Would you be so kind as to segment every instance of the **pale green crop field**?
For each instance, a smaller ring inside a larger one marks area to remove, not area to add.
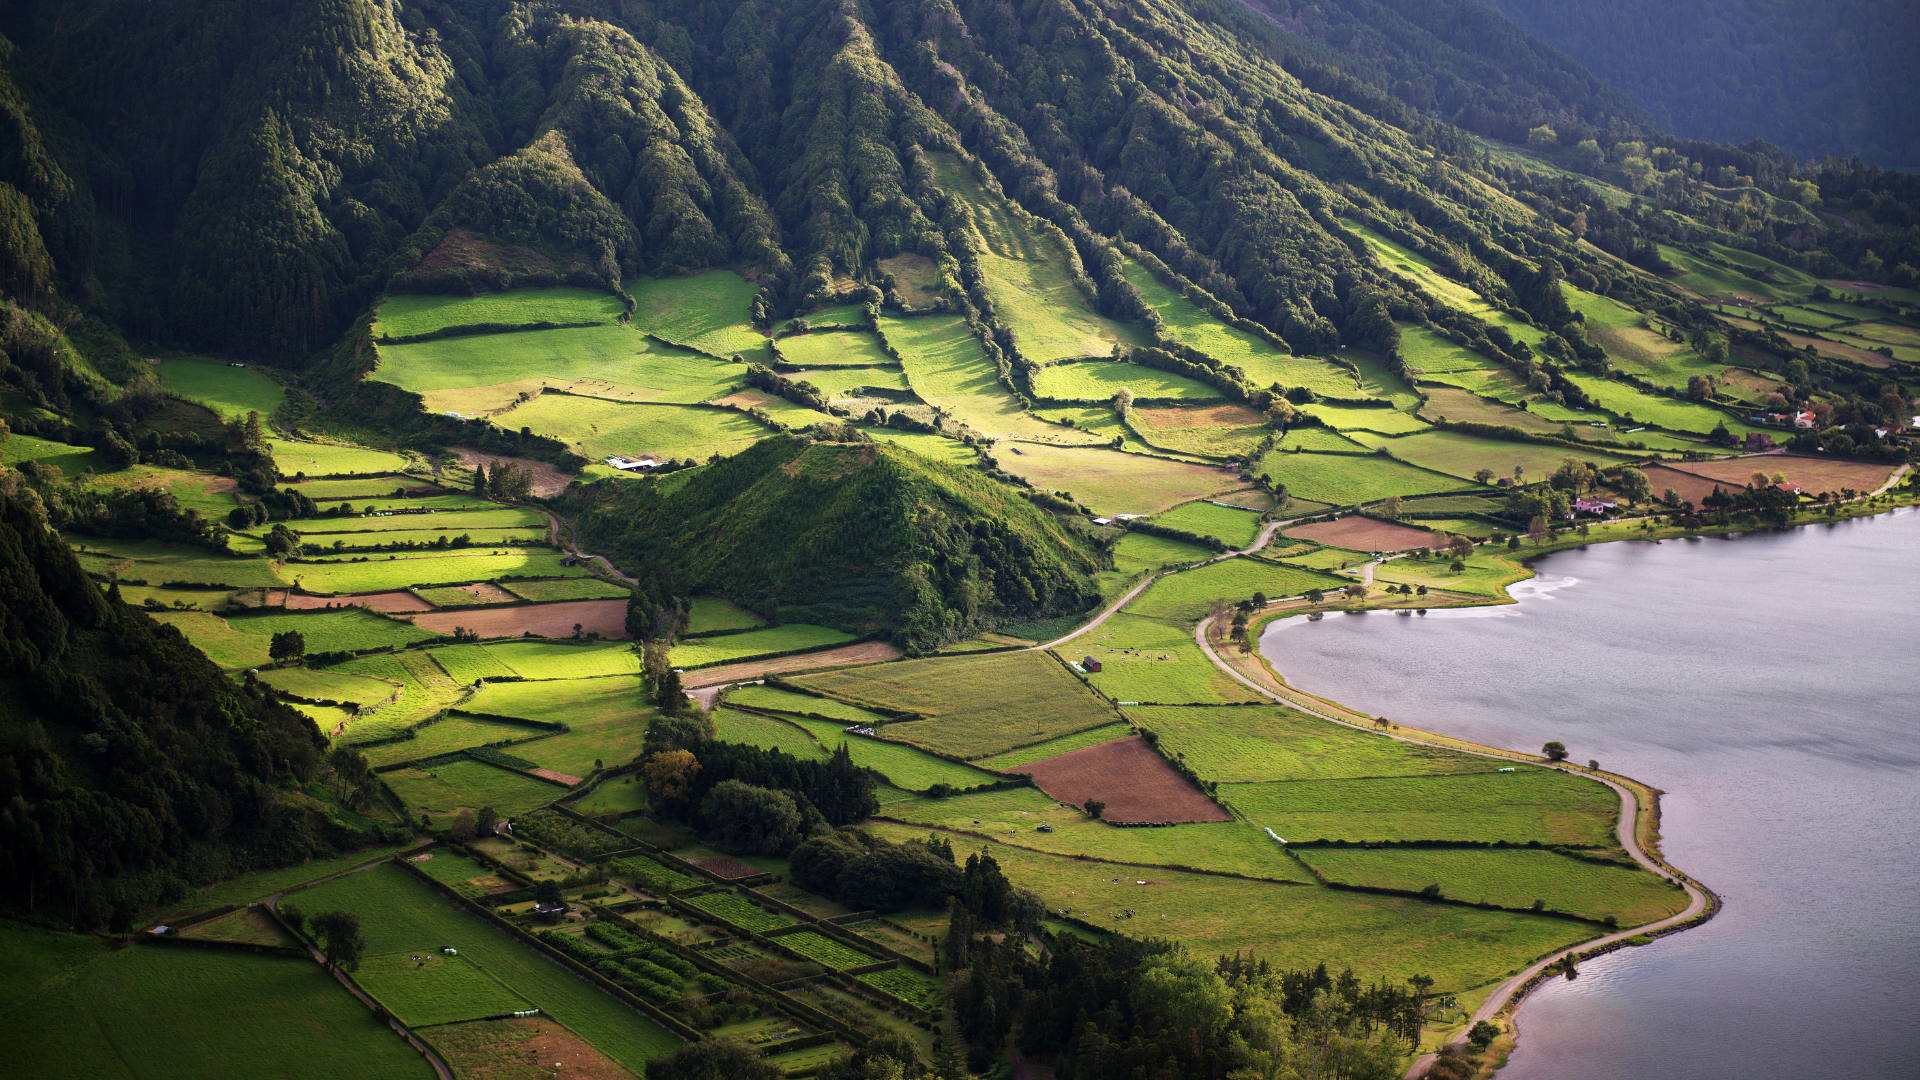
[[[862,367],[889,366],[896,363],[884,350],[878,335],[865,331],[836,331],[796,335],[780,339],[776,345],[788,363],[806,367]]]
[[[410,462],[400,454],[357,447],[269,438],[268,442],[277,467],[282,474],[289,476],[301,473],[311,476],[390,474],[404,470]]]
[[[619,584],[592,577],[581,577],[551,581],[519,581],[502,583],[502,588],[524,599],[540,602],[592,599],[625,598],[632,595],[631,590]]]
[[[353,674],[332,669],[274,668],[260,671],[261,681],[287,693],[309,698],[369,704],[386,699],[401,688],[394,683],[370,676]]]
[[[1370,449],[1337,432],[1324,427],[1294,427],[1281,436],[1275,447],[1281,452],[1291,452],[1297,447],[1303,452],[1344,453],[1364,454],[1371,453]]]
[[[1514,773],[1487,772],[1402,777],[1221,784],[1217,793],[1258,826],[1269,827],[1289,841],[1338,840],[1363,841],[1436,840],[1612,846],[1620,798],[1609,789],[1591,779],[1523,765]]]
[[[528,641],[505,641],[485,646],[492,656],[528,680],[568,680],[640,674],[640,655],[627,642],[604,642],[579,645]],[[473,711],[503,711],[474,705]]]
[[[1398,324],[1401,331],[1401,352],[1410,367],[1430,375],[1451,372],[1499,368],[1496,362],[1464,346],[1457,344],[1427,327],[1405,322]]]
[[[764,361],[767,339],[750,325],[751,304],[758,287],[731,271],[717,270],[680,278],[636,278],[624,284],[638,304],[632,320],[633,328],[724,358],[740,352],[750,361]]]
[[[1684,910],[1688,896],[1644,869],[1622,865],[1598,865],[1548,851],[1522,850],[1441,850],[1425,849],[1367,850],[1310,848],[1295,850],[1298,857],[1332,882],[1417,892],[1431,885],[1439,885],[1443,896],[1472,903],[1488,903],[1509,908],[1525,908],[1540,900],[1548,910],[1564,911],[1597,920],[1612,916],[1623,926],[1642,925]]]
[[[548,680],[534,682],[490,683],[461,707],[469,711],[584,726],[652,714],[643,684],[637,676]],[[501,649],[498,645],[489,647],[497,654]]]
[[[1178,374],[1140,365],[1110,361],[1093,361],[1057,364],[1041,369],[1034,378],[1033,388],[1035,396],[1068,400],[1095,401],[1109,400],[1123,388],[1131,390],[1136,397],[1152,399],[1167,398],[1197,401],[1219,400],[1222,396],[1218,390]]]
[[[499,508],[473,511],[444,510],[418,514],[399,514],[389,517],[369,517],[359,514],[291,520],[283,524],[313,541],[331,543],[331,534],[364,534],[350,543],[383,543],[385,538],[374,534],[389,532],[434,531],[457,535],[463,532],[482,534],[489,530],[520,530],[545,526],[547,520],[537,511]],[[271,523],[256,531],[270,531]]]
[[[1152,518],[1154,524],[1218,538],[1233,548],[1244,548],[1256,538],[1261,526],[1261,513],[1226,507],[1203,501],[1194,501]]]
[[[872,725],[886,722],[889,718],[836,699],[820,697],[771,686],[757,685],[744,685],[733,689],[726,699],[729,703],[777,711],[828,717],[850,724]]]
[[[1039,422],[1026,413],[1009,391],[997,381],[997,373],[960,317],[943,315],[900,317],[882,314],[879,325],[886,338],[902,357],[909,385],[920,398],[943,409],[956,420],[993,437],[1013,436],[1083,443],[1097,438]]]
[[[1247,701],[1258,695],[1216,668],[1195,643],[1191,624],[1124,611],[1055,650],[1063,659],[1078,660],[1089,655],[1102,662],[1103,671],[1086,676],[1101,692],[1118,702],[1205,703]]]
[[[1112,550],[1117,571],[1130,575],[1145,571],[1211,558],[1216,554],[1210,549],[1186,542],[1130,531],[1117,541]],[[1257,521],[1257,514],[1247,516]],[[1223,509],[1222,513],[1239,513]]]
[[[787,624],[703,639],[682,639],[672,650],[671,661],[676,667],[687,668],[716,664],[806,649],[829,647],[855,640],[855,636],[838,630],[805,624]]]
[[[1336,506],[1372,502],[1394,494],[1406,496],[1464,490],[1474,486],[1469,482],[1419,469],[1379,456],[1356,457],[1349,455],[1275,452],[1262,457],[1255,472],[1270,474],[1276,481],[1285,485],[1290,495]]]
[[[446,327],[483,324],[522,325],[540,322],[567,323],[597,322],[612,323],[625,313],[625,303],[614,294],[571,287],[551,287],[507,291],[476,296],[410,295],[391,296],[379,306],[375,329],[381,336],[404,337],[435,331]]]
[[[219,555],[201,548],[155,542],[89,538],[74,540],[71,546],[85,549],[78,554],[83,567],[92,573],[113,573],[124,579],[164,582],[185,582],[218,584],[239,587],[279,586],[288,583],[275,573],[273,564],[262,558],[241,558]]]
[[[163,361],[155,370],[163,385],[183,397],[207,407],[227,419],[244,417],[250,412],[258,412],[263,422],[284,402],[285,391],[278,383],[251,368],[234,368],[223,362],[197,358],[177,358]]]
[[[11,466],[18,466],[21,462],[29,460],[59,468],[63,476],[71,478],[84,471],[106,472],[107,468],[106,460],[89,447],[73,445],[26,435],[14,434],[4,442],[0,442],[0,460]]]
[[[1339,588],[1346,582],[1334,576],[1307,569],[1276,565],[1248,557],[1235,557],[1161,577],[1126,608],[1129,614],[1194,623],[1205,616],[1216,598],[1234,601],[1249,600],[1257,591],[1272,599],[1303,594],[1314,588],[1327,589]]]
[[[727,457],[769,434],[769,430],[743,412],[723,409],[670,405],[627,404],[593,399],[544,395],[510,413],[511,422],[562,441],[592,462],[614,455],[635,456],[645,452],[664,457],[704,460],[716,452]]]
[[[697,635],[722,630],[742,630],[762,625],[765,621],[753,613],[745,610],[720,597],[703,596],[692,598],[689,606],[688,621],[684,634]]]
[[[1315,718],[1284,706],[1263,704],[1237,707],[1137,707],[1127,710],[1136,723],[1157,733],[1166,748],[1184,756],[1184,760],[1204,780],[1225,784],[1275,781],[1487,772],[1498,765],[1478,756],[1394,740],[1386,734],[1358,730]]]
[[[878,367],[823,367],[787,374],[788,378],[809,383],[816,387],[823,396],[831,400],[858,396],[863,392],[874,389],[898,391],[910,390],[904,370],[898,366]]]
[[[812,326],[840,325],[858,325],[864,322],[864,304],[853,303],[828,306],[801,316]]]
[[[1125,737],[1133,733],[1131,725],[1124,723],[1115,723],[1054,739],[976,762],[980,767],[1005,772],[1019,772],[1021,766]]]
[[[768,749],[778,749],[802,760],[827,760],[830,751],[807,731],[787,721],[722,707],[714,710],[712,714],[718,730],[718,738],[723,741]]]
[[[1606,467],[1624,464],[1626,459],[1601,452],[1538,444],[1515,442],[1453,431],[1430,431],[1398,438],[1386,438],[1362,433],[1355,436],[1358,441],[1383,449],[1393,457],[1421,467],[1470,480],[1476,471],[1485,467],[1500,476],[1511,477],[1516,465],[1523,466],[1528,480],[1545,479],[1569,457]]]
[[[879,771],[894,786],[909,790],[924,790],[939,782],[961,789],[996,782],[1002,778],[984,770],[945,760],[910,746],[869,737],[844,734],[847,724],[796,717],[790,722],[805,730],[829,753],[844,743],[854,764]]]
[[[365,562],[336,561],[285,564],[282,575],[310,592],[340,594],[392,590],[411,586],[491,580],[506,574],[533,576],[578,576],[584,571],[559,565],[562,557],[553,551],[533,551],[494,555],[445,554],[429,556],[410,553],[392,558],[371,554]]]
[[[1210,405],[1141,406],[1130,410],[1128,422],[1138,436],[1158,450],[1209,457],[1240,457],[1252,452],[1269,430],[1260,415],[1243,405],[1221,403]]]
[[[1220,468],[1094,447],[1061,447],[1023,442],[998,444],[993,451],[1001,469],[1022,477],[1038,488],[1070,491],[1079,501],[1100,513],[1159,513],[1182,503],[1241,487],[1236,475]]]
[[[1565,375],[1599,406],[1618,417],[1618,424],[1627,428],[1642,423],[1652,423],[1672,430],[1707,434],[1722,422],[1737,438],[1750,431],[1768,430],[1750,425],[1721,409],[1684,400],[1644,394],[1629,385],[1575,372],[1569,372]]]
[[[468,336],[380,347],[381,363],[373,377],[418,392],[484,387],[538,379],[565,385],[584,377],[652,391],[652,397],[636,395],[637,399],[694,403],[724,393],[745,375],[745,367],[652,342],[628,327],[611,324],[593,327]]]
[[[1375,408],[1317,403],[1298,407],[1301,411],[1316,417],[1327,427],[1340,432],[1365,431],[1383,434],[1403,434],[1426,430],[1430,426],[1411,413],[1389,408]]]

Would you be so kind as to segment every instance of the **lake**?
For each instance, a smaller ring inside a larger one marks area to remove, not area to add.
[[[1577,762],[1591,759],[1663,790],[1662,850],[1672,862],[1723,896],[1725,910],[1705,926],[1598,959],[1533,994],[1519,1012],[1520,1041],[1502,1080],[1661,1080],[1811,1076],[1840,1080],[1916,1075],[1920,1020],[1912,986],[1920,961],[1920,553],[1920,511],[1741,537],[1606,544],[1540,558],[1535,579],[1512,587],[1518,605],[1401,616],[1378,612],[1276,622],[1261,636],[1260,650],[1293,685],[1397,722],[1527,751],[1559,739]]]

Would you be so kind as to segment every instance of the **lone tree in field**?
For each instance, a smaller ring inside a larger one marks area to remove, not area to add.
[[[1481,485],[1491,486],[1496,477],[1495,472],[1491,469],[1483,467],[1477,470],[1474,474],[1474,480]]]
[[[1112,400],[1112,405],[1116,415],[1122,418],[1126,417],[1133,405],[1135,395],[1130,388],[1122,387],[1115,394]]]
[[[1381,505],[1380,510],[1381,516],[1390,521],[1398,519],[1402,512],[1402,498],[1397,495],[1390,495]]]
[[[1564,744],[1558,741],[1550,741],[1544,744],[1542,752],[1550,761],[1556,762],[1565,760],[1568,756],[1568,751]]]
[[[274,633],[270,638],[269,657],[277,663],[288,659],[297,659],[305,655],[306,645],[302,634],[295,630]]]
[[[314,915],[311,920],[312,934],[324,943],[324,956],[329,970],[336,970],[343,967],[348,970],[356,969],[366,947],[357,915],[341,910],[335,910]]]
[[[1103,802],[1091,798],[1083,804],[1083,807],[1090,816],[1096,819],[1100,819],[1107,804]]]

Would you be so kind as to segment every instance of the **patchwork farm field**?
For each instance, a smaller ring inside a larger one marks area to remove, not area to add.
[[[1306,539],[1328,546],[1363,552],[1388,552],[1435,546],[1441,542],[1440,538],[1425,528],[1380,521],[1358,515],[1352,515],[1333,521],[1323,521],[1285,529],[1285,536]]]
[[[1087,675],[1090,682],[1115,701],[1174,703],[1240,701],[1252,699],[1255,694],[1214,667],[1195,643],[1190,625],[1123,611],[1055,651],[1068,660],[1090,655],[1102,662],[1103,671]]]
[[[754,613],[745,610],[719,597],[701,596],[692,598],[689,606],[688,623],[684,633],[695,636],[716,631],[749,629],[763,624],[764,620]]]
[[[636,715],[651,716],[651,709],[644,704],[644,689],[637,675],[626,677],[560,679],[534,682],[490,683],[463,706],[470,711],[582,726],[592,725],[605,720]]]
[[[1006,772],[1018,772],[1020,766],[1128,736],[1134,730],[1129,724],[1117,722],[1105,726],[1050,740],[1014,751],[977,761],[979,767]]]
[[[1170,334],[1226,364],[1240,367],[1251,384],[1264,388],[1276,381],[1287,387],[1306,386],[1317,393],[1351,397],[1355,392],[1352,377],[1332,365],[1311,357],[1293,357],[1255,335],[1220,322],[1154,276],[1146,267],[1129,259],[1122,270],[1127,280],[1141,291],[1142,298],[1160,315]]]
[[[270,378],[250,367],[234,368],[226,362],[197,358],[176,358],[164,361],[155,372],[165,386],[181,396],[211,409],[226,419],[243,418],[250,412],[257,412],[263,421],[284,402],[285,390]]]
[[[1247,547],[1256,539],[1261,528],[1261,515],[1255,512],[1225,507],[1202,501],[1197,501],[1177,507],[1152,519],[1155,524],[1217,538],[1236,549]],[[1177,544],[1181,541],[1168,541]]]
[[[1022,768],[1033,776],[1035,784],[1050,796],[1070,805],[1082,805],[1091,798],[1107,803],[1103,818],[1110,821],[1187,822],[1229,821],[1232,817],[1188,783],[1139,737],[1126,737],[1030,763]]]
[[[885,352],[882,342],[876,334],[866,331],[832,331],[789,336],[778,340],[777,347],[788,363],[804,367],[843,368],[878,368],[877,376],[899,379],[900,372],[896,361]],[[869,384],[875,376],[867,376]],[[806,375],[793,375],[795,379]]]
[[[1460,491],[1474,488],[1473,482],[1412,467],[1383,456],[1357,457],[1350,455],[1275,452],[1262,457],[1255,471],[1270,474],[1276,482],[1284,484],[1290,495],[1336,506],[1345,506],[1377,501],[1396,494],[1406,496]]]
[[[1130,413],[1129,422],[1140,437],[1157,447],[1177,452],[1216,457],[1246,455],[1269,431],[1259,414],[1243,406],[1234,404],[1209,405],[1137,406]]]
[[[422,614],[414,617],[414,623],[424,629],[443,634],[452,634],[456,629],[465,628],[485,638],[531,635],[551,639],[568,638],[576,632],[617,640],[625,638],[625,600],[603,599],[444,611]]]
[[[106,952],[97,940],[5,923],[0,926],[0,946],[12,974],[0,996],[16,1026],[6,1054],[11,1073],[64,1080],[218,1080],[259,1077],[262,1061],[272,1061],[275,1075],[300,1080],[355,1080],[366,1076],[432,1078],[433,1068],[315,963],[307,960],[182,948],[138,947]]]
[[[407,458],[398,454],[359,447],[325,443],[269,438],[268,442],[279,470],[289,476],[300,473],[310,476],[379,475],[403,471],[410,464]]]
[[[1556,844],[1611,847],[1620,799],[1597,781],[1523,765],[1514,774],[1491,772],[1367,779],[1221,784],[1218,794],[1255,824],[1268,827],[1292,841],[1335,840],[1362,841],[1434,840]]]
[[[1346,582],[1327,574],[1269,563],[1246,557],[1236,557],[1162,577],[1127,607],[1128,614],[1194,623],[1207,614],[1215,599],[1249,600],[1257,591],[1272,599],[1303,594],[1314,588],[1327,589],[1342,587]]]
[[[711,712],[718,730],[718,738],[724,741],[768,749],[779,749],[801,760],[826,760],[830,752],[805,729],[783,720],[721,706]]]
[[[955,420],[993,438],[1008,437],[1054,439],[1076,444],[1095,441],[1096,436],[1042,423],[1023,410],[1017,400],[997,380],[996,371],[959,317],[943,315],[901,317],[883,313],[879,323],[881,333],[902,357],[909,385],[920,398],[947,411]]]
[[[430,769],[408,768],[386,773],[384,778],[395,794],[410,808],[448,817],[462,809],[476,811],[489,806],[503,817],[529,812],[551,802],[565,793],[565,788],[475,760],[464,760],[434,766]]]
[[[531,1008],[531,1003],[496,980],[465,955],[445,956],[436,948],[420,946],[411,951],[366,957],[354,974],[355,980],[406,1025],[419,1026],[475,1019],[488,1015]]]
[[[986,757],[1032,743],[1113,722],[1113,710],[1050,657],[1039,653],[1014,653],[903,661],[892,664],[793,677],[794,684],[856,703],[919,713],[929,719],[890,725],[884,729],[885,736],[965,759]]]
[[[1130,389],[1137,398],[1172,398],[1199,401],[1218,400],[1221,396],[1218,390],[1177,374],[1135,364],[1110,361],[1086,361],[1055,364],[1042,369],[1034,376],[1033,389],[1036,397],[1075,401],[1098,402],[1111,400],[1121,388]]]
[[[679,668],[693,668],[776,654],[834,646],[854,641],[856,636],[841,631],[805,624],[784,624],[777,626],[703,639],[683,639],[672,649],[671,660]]]
[[[1216,554],[1207,548],[1181,541],[1130,531],[1117,541],[1112,550],[1117,571],[1128,576],[1169,566],[1212,558]],[[1236,511],[1223,511],[1223,513],[1241,513]]]
[[[1065,447],[1023,442],[998,444],[993,452],[1001,468],[1043,489],[1071,491],[1079,501],[1101,513],[1158,513],[1197,498],[1204,498],[1242,486],[1235,473],[1211,466],[1121,452],[1102,447]]]
[[[611,714],[588,720],[570,718],[568,732],[517,745],[510,750],[514,755],[563,774],[586,777],[597,767],[610,767],[633,760],[642,750],[646,726],[655,713],[637,694],[621,709],[614,710]]]
[[[1300,411],[1316,417],[1327,427],[1339,432],[1361,431],[1392,435],[1398,435],[1427,430],[1431,426],[1411,413],[1392,408],[1352,406],[1337,404],[1313,404],[1300,406]]]
[[[879,738],[844,734],[847,724],[795,717],[790,722],[805,730],[829,753],[845,743],[854,764],[875,769],[896,787],[913,791],[925,790],[936,784],[943,783],[962,789],[998,781],[999,777],[983,770],[962,765],[921,751],[911,746],[889,742]]]
[[[518,326],[541,322],[566,324],[589,322],[612,323],[625,313],[625,302],[611,293],[568,287],[551,287],[514,290],[470,296],[404,295],[390,297],[378,307],[375,329],[381,336],[404,337],[436,331],[447,327],[486,324]]]
[[[540,581],[517,581],[503,583],[501,587],[523,599],[539,602],[618,598],[623,600],[631,594],[631,590],[620,584],[590,577],[578,577],[569,579]]]
[[[201,548],[155,542],[87,538],[70,542],[85,549],[79,553],[80,562],[88,572],[115,574],[123,579],[142,580],[154,583],[181,582],[217,584],[238,587],[274,587],[286,584],[274,571],[274,565],[266,560],[218,555]]]
[[[742,352],[751,361],[763,362],[768,339],[753,329],[749,321],[752,298],[758,290],[753,283],[733,272],[717,270],[680,278],[640,278],[627,281],[624,286],[638,304],[631,321],[633,328],[722,357]]]
[[[1510,477],[1516,465],[1523,467],[1529,482],[1547,478],[1568,456],[1589,462],[1600,468],[1621,465],[1627,460],[1604,452],[1507,441],[1453,431],[1432,431],[1399,438],[1386,439],[1364,435],[1355,436],[1363,443],[1381,449],[1393,457],[1424,468],[1469,479],[1481,468],[1491,469],[1497,474]]]
[[[341,594],[382,591],[420,585],[491,580],[509,574],[532,576],[581,576],[585,571],[562,566],[559,553],[538,550],[494,555],[445,554],[441,555],[405,554],[394,557],[370,556],[366,562],[337,559],[285,564],[281,575],[310,592]]]
[[[508,641],[489,644],[486,648],[493,657],[527,680],[575,680],[620,675],[638,675],[640,671],[639,655],[626,643],[599,643],[569,644],[523,641]]]
[[[670,1053],[681,1043],[664,1029],[498,930],[455,907],[453,903],[395,866],[383,866],[335,880],[289,897],[308,911],[343,909],[360,915],[369,955],[389,955],[453,945],[482,970],[589,1041],[598,1050],[639,1075],[647,1060]]]
[[[889,718],[882,714],[869,711],[833,698],[819,697],[771,686],[744,685],[732,689],[726,700],[730,703],[803,715],[821,716],[844,721],[848,724],[872,725],[886,723]]]
[[[1400,849],[1386,850],[1298,848],[1294,854],[1328,880],[1339,883],[1416,892],[1436,883],[1446,897],[1473,903],[1488,903],[1507,908],[1525,908],[1540,900],[1546,909],[1573,913],[1596,921],[1614,916],[1622,926],[1645,924],[1684,910],[1688,896],[1639,866],[1596,864],[1549,851]]]
[[[414,739],[364,748],[368,760],[376,767],[398,762],[422,759],[469,748],[488,745],[504,741],[524,739],[541,734],[537,729],[469,716],[450,715],[440,721],[419,729]],[[517,756],[528,757],[528,746],[516,746],[510,751]]]
[[[612,455],[636,456],[646,452],[660,457],[705,459],[717,452],[726,457],[767,436],[769,430],[743,412],[727,409],[661,404],[624,403],[559,395],[544,395],[510,413],[511,422],[565,442],[577,452],[595,462]]]
[[[1451,750],[1416,745],[1320,720],[1280,705],[1262,705],[1233,707],[1130,707],[1127,711],[1137,724],[1156,733],[1168,749],[1181,755],[1202,779],[1223,784],[1271,781],[1485,773],[1491,766],[1488,759]]]

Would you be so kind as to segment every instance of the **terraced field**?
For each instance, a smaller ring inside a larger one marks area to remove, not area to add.
[[[1036,397],[1076,401],[1099,402],[1111,400],[1122,388],[1130,390],[1137,398],[1206,401],[1219,400],[1221,395],[1216,389],[1180,375],[1140,365],[1108,361],[1090,361],[1056,364],[1044,368],[1035,376],[1033,387]]]
[[[749,321],[751,304],[758,287],[735,273],[717,270],[680,278],[639,278],[624,283],[637,304],[631,323],[637,331],[655,334],[669,341],[691,346],[709,354],[725,357],[739,352],[754,361],[763,361],[767,339],[752,328]]]
[[[1042,489],[1071,491],[1078,500],[1101,513],[1157,513],[1197,498],[1205,498],[1242,486],[1235,473],[1212,466],[1094,447],[1067,447],[1023,442],[998,444],[993,452],[1001,468]]]
[[[881,332],[902,357],[909,385],[921,399],[946,411],[953,419],[991,437],[1047,439],[1073,444],[1094,442],[1095,436],[1043,423],[1033,418],[997,379],[997,372],[958,316],[899,317],[883,313],[880,322]]]
[[[401,337],[433,332],[447,327],[486,324],[517,326],[541,322],[566,323],[598,322],[612,323],[625,313],[625,303],[614,294],[571,287],[522,289],[471,296],[410,295],[389,297],[377,310],[376,332],[382,336]]]
[[[1296,497],[1339,506],[1374,502],[1395,494],[1404,496],[1459,491],[1475,486],[1469,481],[1424,470],[1381,456],[1356,457],[1349,455],[1274,452],[1262,458],[1255,471],[1268,474]]]

